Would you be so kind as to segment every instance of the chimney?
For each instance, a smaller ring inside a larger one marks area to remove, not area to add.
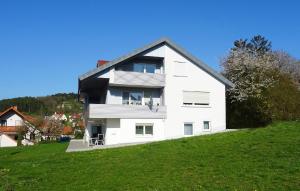
[[[97,63],[97,68],[101,66],[106,64],[106,63],[110,61],[102,60],[98,60]]]

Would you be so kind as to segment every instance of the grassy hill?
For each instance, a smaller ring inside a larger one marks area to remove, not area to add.
[[[18,109],[23,112],[34,115],[47,115],[52,114],[55,112],[73,113],[77,113],[82,112],[82,105],[79,101],[78,103],[77,97],[78,95],[74,93],[60,93],[52,95],[37,97],[21,97],[17,98],[7,99],[0,100],[0,111],[2,111],[10,107],[11,106],[18,106]]]
[[[271,125],[266,128],[247,130],[242,130],[234,132],[173,140],[123,148],[74,153],[64,153],[68,144],[47,144],[30,147],[0,149],[0,189],[31,190],[243,190],[300,190],[300,122],[284,122]]]

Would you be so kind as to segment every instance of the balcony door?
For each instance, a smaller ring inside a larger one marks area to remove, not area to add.
[[[143,93],[141,92],[136,91],[132,92],[125,92],[127,91],[123,92],[122,99],[122,103],[126,105],[142,105],[142,101]]]
[[[94,126],[90,127],[92,128],[92,138],[98,138],[98,134],[103,134],[104,133],[103,128],[101,125],[96,125],[98,126]]]

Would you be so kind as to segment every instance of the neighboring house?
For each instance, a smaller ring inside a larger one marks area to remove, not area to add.
[[[52,119],[62,121],[67,121],[68,120],[67,116],[63,113],[57,113],[55,112],[51,117]]]
[[[13,147],[17,146],[17,141],[13,139],[9,136],[5,134],[0,133],[0,147]]]
[[[62,136],[69,136],[74,134],[74,129],[73,131],[72,127],[68,126],[64,126],[62,132]]]
[[[226,129],[225,90],[233,86],[230,81],[168,39],[161,39],[140,49],[134,51],[126,55],[109,62],[102,61],[98,62],[98,67],[84,74],[79,77],[79,99],[84,102],[85,132],[84,140],[89,141],[93,138],[98,137],[100,133],[104,135],[106,145],[124,143],[145,142],[162,140],[222,131]]]
[[[40,131],[36,129],[32,123],[34,122],[34,118],[30,116],[24,114],[19,111],[18,110],[16,106],[12,107],[10,107],[0,114],[0,132],[2,141],[5,139],[5,143],[8,143],[8,147],[12,145],[11,140],[12,140],[16,141],[18,135],[21,130],[25,132],[22,142],[23,145],[32,145],[34,141],[36,141],[37,137],[40,136]],[[6,145],[2,142],[1,146],[2,148]],[[10,139],[9,141],[7,137],[11,138]]]

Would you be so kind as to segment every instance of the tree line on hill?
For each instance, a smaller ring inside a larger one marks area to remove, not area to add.
[[[40,116],[51,115],[55,112],[60,112],[68,114],[71,113],[78,113],[82,112],[82,105],[81,103],[77,101],[77,94],[73,93],[59,93],[54,95],[39,97],[21,97],[17,98],[7,99],[0,100],[0,111],[3,111],[8,108],[12,106],[17,106],[20,111],[33,115]]]
[[[300,120],[300,62],[284,51],[273,51],[271,42],[262,36],[258,35],[253,37],[249,42],[247,39],[241,39],[234,42],[234,45],[227,56],[221,60],[222,74],[230,80],[235,86],[227,90],[226,95],[227,107],[227,124],[230,128],[253,127],[263,126],[273,121],[282,120]]]

